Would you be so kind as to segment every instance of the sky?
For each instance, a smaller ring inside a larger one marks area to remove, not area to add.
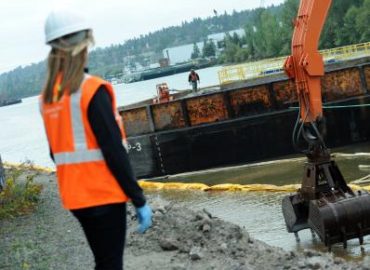
[[[24,66],[44,60],[50,48],[44,44],[44,22],[49,12],[61,6],[66,6],[74,8],[83,13],[92,26],[96,42],[95,47],[105,47],[114,44],[122,44],[126,40],[158,30],[164,27],[180,25],[185,21],[191,21],[194,17],[206,18],[214,15],[213,9],[222,15],[225,11],[231,14],[233,10],[240,11],[260,7],[263,2],[264,6],[281,4],[285,0],[134,0],[72,0],[0,0],[0,73],[11,70],[18,66]]]

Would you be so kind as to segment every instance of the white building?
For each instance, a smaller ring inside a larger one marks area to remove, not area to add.
[[[194,44],[188,44],[184,45],[175,47],[167,48],[163,50],[163,56],[170,59],[170,65],[172,65],[189,61],[191,59],[191,55],[193,52]],[[199,42],[197,43],[196,43],[200,51],[201,53],[202,51],[204,42]]]
[[[175,47],[167,48],[166,48],[162,51],[163,55],[163,57],[168,58],[169,58],[170,62],[170,65],[186,62],[190,60],[191,60],[191,55],[193,52],[194,44],[187,44],[185,45]],[[231,36],[233,36],[235,32],[239,37],[244,37],[245,33],[244,29],[237,29],[226,32],[212,34],[207,36],[207,40],[209,40],[215,43],[217,50],[218,48],[217,43],[224,40],[225,37],[228,32]],[[203,48],[204,42],[198,42],[196,43],[201,53]]]

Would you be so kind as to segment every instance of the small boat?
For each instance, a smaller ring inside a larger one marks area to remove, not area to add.
[[[18,104],[22,102],[22,99],[13,99],[9,100],[0,100],[0,107],[5,106],[11,105]]]

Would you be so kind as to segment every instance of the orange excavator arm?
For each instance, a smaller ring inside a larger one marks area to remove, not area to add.
[[[359,191],[355,193],[347,184],[334,160],[331,158],[330,151],[325,145],[323,137],[320,131],[320,127],[324,126],[320,80],[324,73],[324,65],[322,56],[318,53],[318,41],[332,0],[301,0],[297,18],[294,22],[294,31],[292,41],[292,55],[288,57],[284,65],[285,72],[295,83],[300,108],[293,134],[293,142],[296,147],[299,143],[302,136],[308,147],[303,152],[307,155],[301,187],[296,193],[283,198],[282,205],[282,210],[288,232],[294,232],[298,238],[298,231],[305,229],[311,229],[330,249],[331,245],[342,241],[345,248],[349,239],[358,238],[362,245],[364,235],[370,234],[370,193]]]
[[[284,64],[284,68],[287,75],[295,81],[298,98],[300,106],[300,113],[301,121],[306,122],[313,122],[322,118],[322,103],[320,77],[324,75],[324,64],[323,59],[318,50],[318,44],[321,32],[326,19],[327,14],[331,4],[331,0],[301,0],[298,15],[294,23],[294,30],[291,47],[292,55],[288,57]]]

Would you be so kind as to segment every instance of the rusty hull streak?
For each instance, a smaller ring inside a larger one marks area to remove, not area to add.
[[[360,73],[358,69],[352,68],[350,69],[328,73],[322,78],[321,83],[323,91],[322,92],[323,98],[323,102],[333,101],[334,100],[351,97],[359,95],[364,94],[361,85]]]
[[[185,127],[184,113],[181,106],[181,102],[172,102],[170,103],[165,103],[158,105],[153,106],[153,117],[154,123],[156,130],[163,130],[177,128]]]
[[[368,90],[370,87],[370,66],[366,66],[368,67],[365,67],[364,71],[365,75],[365,78]]]
[[[288,81],[282,81],[274,83],[273,84],[273,88],[275,92],[277,101],[278,103],[287,104],[293,103],[298,101],[297,99],[297,95],[294,82],[290,80],[286,80]]]
[[[191,99],[187,100],[187,108],[190,121],[191,125],[193,126],[205,123],[209,123],[213,122],[220,121],[227,119],[228,117],[227,111],[224,102],[223,94],[215,94],[213,95],[196,97]]]
[[[145,106],[140,108],[133,109],[126,111],[121,111],[120,114],[121,114],[127,136],[142,134],[150,132],[150,126],[148,117]]]
[[[230,93],[230,103],[236,117],[250,115],[258,113],[262,110],[270,109],[272,105],[270,100],[269,95],[268,89],[266,85],[262,85],[256,87],[248,88],[236,91]]]

